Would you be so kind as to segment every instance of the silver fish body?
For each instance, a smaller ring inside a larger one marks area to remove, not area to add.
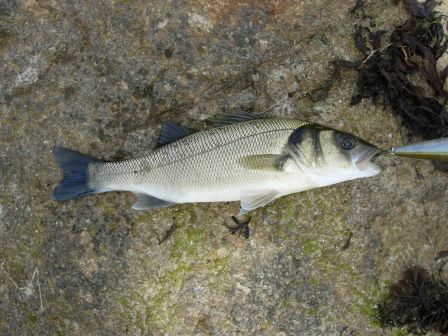
[[[350,135],[297,120],[278,118],[256,119],[231,124],[194,133],[167,144],[140,158],[117,162],[105,162],[93,161],[86,164],[83,182],[86,188],[83,192],[64,194],[64,179],[56,189],[55,198],[59,200],[69,199],[86,194],[114,191],[129,191],[138,195],[138,201],[132,208],[140,210],[171,205],[177,203],[241,201],[241,213],[263,206],[275,199],[285,195],[363,177],[373,176],[380,172],[381,168],[370,161],[378,152],[376,148]],[[55,156],[67,176],[66,170],[58,152],[67,150],[57,149]],[[340,144],[344,142],[345,150]]]

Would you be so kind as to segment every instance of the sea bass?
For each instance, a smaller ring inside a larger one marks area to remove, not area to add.
[[[256,115],[246,113],[224,117],[216,121],[217,127],[197,132],[170,122],[163,123],[159,142],[161,146],[143,157],[117,162],[107,162],[88,157],[64,148],[56,147],[52,151],[65,176],[54,191],[54,200],[63,201],[86,195],[114,191],[127,191],[135,193],[138,198],[132,209],[141,210],[158,208],[180,203],[240,201],[241,214],[263,206],[282,196],[345,181],[377,175],[383,169],[371,160],[380,152],[377,148],[354,136],[304,121],[282,118],[262,118]]]

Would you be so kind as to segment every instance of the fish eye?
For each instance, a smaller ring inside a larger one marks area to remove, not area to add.
[[[355,138],[349,135],[345,134],[338,134],[337,137],[338,142],[342,149],[346,150],[350,150],[355,146],[356,142]]]

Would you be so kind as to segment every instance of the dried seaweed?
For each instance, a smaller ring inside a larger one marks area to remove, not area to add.
[[[363,53],[363,59],[356,68],[358,72],[357,85],[358,93],[352,97],[351,104],[355,105],[365,98],[371,98],[375,104],[381,103],[392,107],[395,114],[399,116],[402,123],[409,130],[411,135],[419,136],[426,140],[434,139],[448,135],[448,113],[444,107],[448,94],[443,87],[448,74],[448,68],[439,73],[437,69],[437,61],[447,48],[447,38],[444,33],[441,14],[434,10],[436,2],[432,0],[420,3],[415,0],[403,0],[410,13],[410,18],[392,32],[389,43],[382,47],[382,40],[386,31],[380,30],[374,30],[372,24],[355,26],[355,45],[359,51]],[[411,83],[411,75],[421,75],[433,90],[433,95],[423,95],[423,89]],[[358,0],[351,12],[360,11],[361,19],[370,18],[366,16],[362,0]],[[354,68],[357,63],[339,61],[335,64],[341,67]],[[448,170],[448,164],[443,167],[439,165],[440,170]]]
[[[412,332],[418,334],[422,334],[430,330],[442,333],[448,336],[448,283],[436,278],[420,267],[412,267],[405,270],[401,278],[397,283],[390,286],[389,295],[378,306],[378,312],[380,323],[384,326],[396,326],[400,327],[405,326]]]

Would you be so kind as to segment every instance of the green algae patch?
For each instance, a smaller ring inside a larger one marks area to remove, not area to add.
[[[116,205],[110,201],[107,197],[103,197],[99,199],[97,204],[96,205],[102,210],[105,215],[113,215],[116,211]]]
[[[182,258],[183,256],[190,257],[198,256],[202,248],[200,243],[204,240],[206,235],[203,229],[199,229],[191,227],[184,230],[178,230],[174,233],[173,238],[174,241],[171,253],[171,257],[178,260]]]
[[[372,284],[364,290],[355,289],[353,290],[354,298],[357,298],[354,304],[354,310],[358,312],[369,319],[370,323],[377,327],[380,327],[380,323],[379,318],[377,306],[378,302],[387,295],[385,292],[381,291],[378,285]]]
[[[319,246],[319,242],[316,241],[310,238],[304,237],[300,239],[302,252],[305,256],[309,256],[319,252],[321,251],[321,247]]]
[[[139,272],[137,284],[133,287],[131,296],[118,298],[117,302],[129,323],[144,334],[156,330],[162,334],[176,334],[185,319],[191,314],[196,314],[195,306],[200,299],[192,294],[192,290],[207,293],[218,293],[222,295],[228,291],[231,282],[228,281],[229,257],[228,251],[224,246],[213,248],[210,240],[213,227],[213,218],[204,220],[205,215],[198,219],[196,214],[197,208],[189,205],[163,211],[155,215],[139,215],[138,220],[147,223],[139,223],[137,231],[144,230],[142,226],[152,225],[157,221],[168,227],[168,222],[175,226],[169,237],[158,247],[163,249],[164,258],[162,263],[139,259],[138,267],[144,271]],[[185,305],[191,306],[191,311],[187,313],[184,309]],[[150,278],[144,277],[149,272]],[[210,227],[204,223],[211,223]]]
[[[149,279],[133,290],[132,294],[128,296],[118,298],[117,302],[126,320],[132,325],[144,332],[147,332],[152,329],[165,330],[169,329],[169,322],[175,317],[178,304],[178,293],[183,284],[185,276],[193,270],[193,266],[188,264],[178,264],[173,269],[167,270],[161,277],[154,279]]]
[[[400,329],[393,330],[391,336],[405,336],[409,335],[409,332],[405,329],[407,328],[398,328]]]
[[[308,217],[307,213],[312,207],[312,202],[306,192],[295,195],[289,195],[278,199],[272,204],[261,210],[270,213],[277,213],[281,218],[280,222],[283,224],[277,226],[277,234],[286,240],[291,235],[298,235],[304,219]]]
[[[159,289],[156,293],[147,303],[147,308],[145,309],[146,317],[146,322],[158,328],[166,328],[166,322],[171,320],[175,317],[175,313],[177,306],[178,297],[175,291],[179,291],[183,283],[185,276],[193,270],[193,266],[188,264],[179,264],[176,268],[167,272],[164,276],[159,279],[158,284]]]
[[[178,327],[178,323],[172,321],[181,321],[184,314],[181,310],[185,300],[189,302],[192,298],[189,295],[189,280],[193,274],[202,274],[205,279],[202,285],[214,292],[225,292],[230,286],[227,280],[229,257],[225,257],[216,259],[206,258],[197,263],[193,262],[181,262],[165,272],[162,276],[153,279],[149,279],[143,284],[134,290],[134,293],[129,297],[123,297],[117,300],[127,319],[138,328],[145,331],[150,330],[158,330],[163,333],[169,334]]]
[[[229,258],[228,256],[220,259],[216,259],[206,264],[206,267],[208,271],[208,286],[209,288],[218,292],[225,292],[231,285],[226,281],[225,281],[228,274],[228,270]]]

